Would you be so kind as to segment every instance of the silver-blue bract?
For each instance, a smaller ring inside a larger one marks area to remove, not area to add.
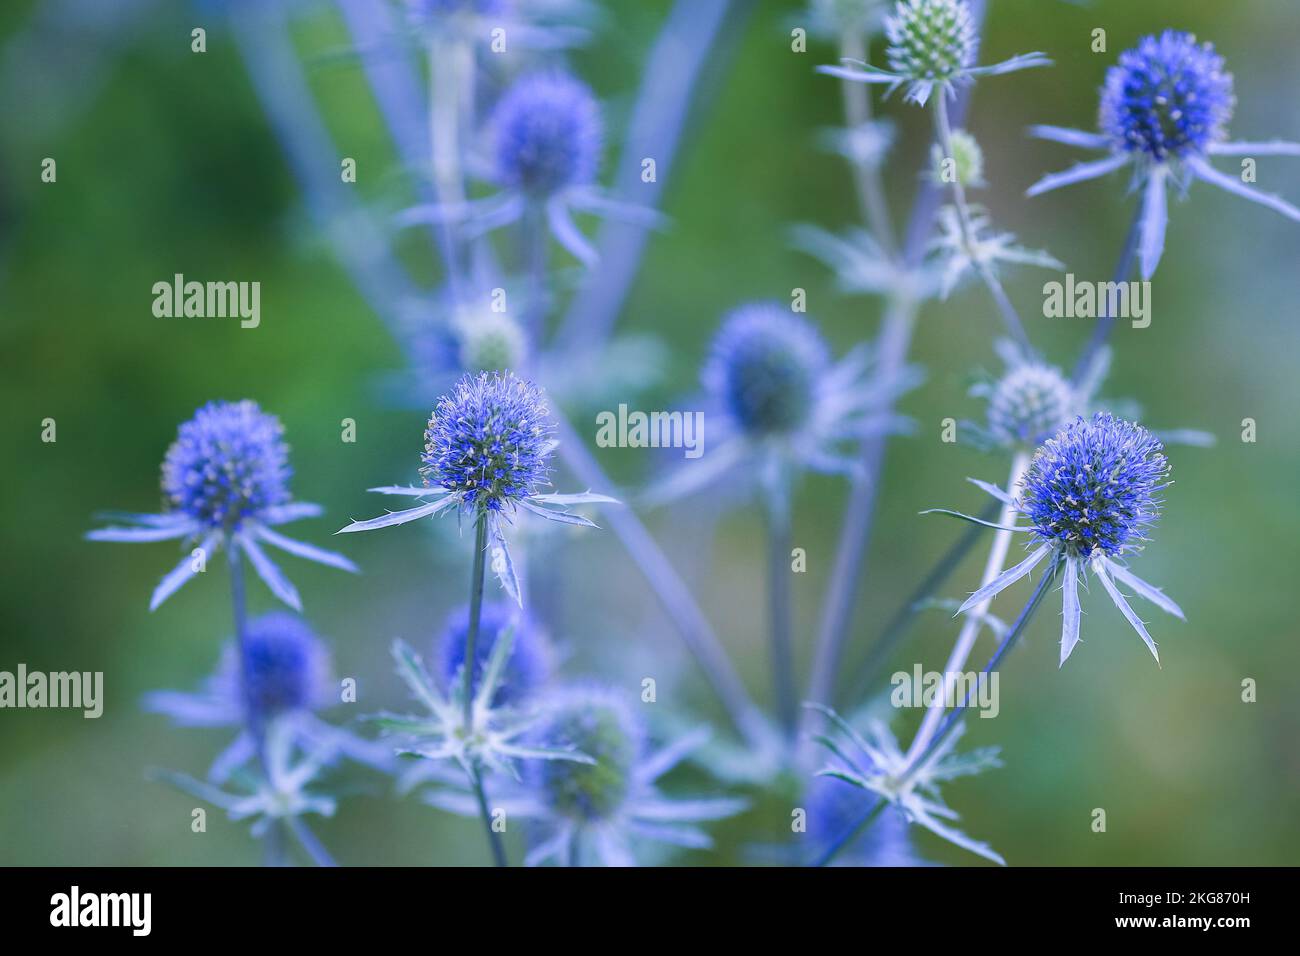
[[[1125,52],[1109,71],[1101,95],[1098,133],[1051,126],[1032,126],[1031,135],[1073,146],[1108,151],[1109,156],[1043,177],[1027,191],[1030,196],[1102,176],[1126,166],[1132,166],[1134,187],[1142,187],[1139,256],[1143,279],[1153,276],[1163,253],[1167,223],[1166,183],[1173,182],[1184,196],[1194,178],[1202,180],[1300,221],[1300,209],[1276,196],[1253,189],[1237,177],[1217,171],[1208,160],[1213,155],[1239,156],[1300,155],[1300,144],[1292,142],[1226,142],[1226,126],[1234,106],[1232,75],[1224,71],[1224,62],[1210,43],[1200,43],[1189,33],[1167,31],[1160,36],[1145,36],[1134,49]]]
[[[288,538],[273,530],[274,526],[323,513],[318,505],[292,501],[286,485],[290,474],[282,426],[276,417],[262,412],[256,403],[245,400],[238,402],[212,402],[197,411],[194,418],[182,425],[164,460],[162,486],[170,510],[160,514],[109,513],[105,517],[124,523],[87,533],[88,540],[120,542],[182,541],[187,554],[154,590],[150,604],[151,611],[206,567],[206,563],[223,545],[246,555],[257,573],[279,600],[301,611],[298,591],[260,547],[264,543],[308,560],[356,573],[357,567],[343,556]]]

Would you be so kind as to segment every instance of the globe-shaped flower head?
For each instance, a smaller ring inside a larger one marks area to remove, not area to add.
[[[497,176],[502,183],[535,197],[547,197],[569,186],[590,184],[596,175],[603,129],[597,103],[588,86],[565,74],[549,73],[522,77],[508,90],[496,107],[492,121]]]
[[[267,509],[289,501],[287,483],[291,473],[281,422],[274,416],[264,413],[254,401],[246,400],[235,402],[212,402],[199,409],[191,420],[181,425],[175,442],[168,449],[162,467],[162,489],[169,506],[208,529],[239,530],[245,519],[256,518]]]
[[[484,310],[458,316],[454,323],[457,359],[460,368],[468,372],[503,371],[519,367],[525,355],[525,339],[522,329],[514,319],[505,313]]]
[[[436,485],[452,493],[463,505],[498,512],[536,494],[537,488],[547,482],[548,462],[553,445],[547,405],[539,387],[508,372],[488,372],[462,378],[448,395],[442,397],[427,426],[421,473],[427,485]]]
[[[528,699],[549,679],[552,665],[549,646],[540,629],[528,614],[501,602],[488,601],[482,607],[479,630],[475,646],[475,669],[472,681],[472,691],[477,691],[480,679],[498,639],[508,628],[513,630],[513,646],[498,687],[491,700],[493,706],[518,704]],[[469,625],[469,607],[465,606],[450,614],[439,643],[437,657],[445,687],[454,686],[464,664]]]
[[[328,652],[310,627],[300,618],[284,612],[273,612],[252,620],[247,626],[245,636],[246,672],[242,673],[243,696],[254,723],[288,712],[313,708],[320,704],[329,669]]]
[[[977,35],[968,5],[962,0],[902,0],[885,22],[886,35],[889,42],[886,54],[890,69],[914,81],[951,83],[974,64],[978,43]]]
[[[746,434],[758,437],[791,433],[807,423],[813,413],[821,381],[829,364],[828,350],[814,327],[775,303],[759,303],[739,307],[725,321],[715,339],[703,374],[704,384]]]
[[[571,694],[557,706],[547,721],[541,737],[551,747],[567,748],[590,756],[596,762],[589,764],[566,761],[547,761],[537,765],[539,797],[556,813],[584,825],[612,818],[622,807],[632,788],[634,768],[642,754],[644,731],[639,721],[618,695],[595,688],[585,688]]]
[[[1160,36],[1145,36],[1138,46],[1121,54],[1117,65],[1108,70],[1100,101],[1100,128],[1118,150],[1144,153],[1157,162],[1189,153],[1203,154],[1211,144],[1222,141],[1235,103],[1232,74],[1225,72],[1223,58],[1217,55],[1212,44],[1199,42],[1189,33],[1167,31]]]
[[[1057,432],[1076,411],[1077,398],[1075,390],[1057,368],[1043,364],[1027,363],[1011,368],[988,392],[988,428],[994,440],[1006,445],[1034,445]]]
[[[1119,556],[1129,542],[1142,539],[1143,530],[1159,516],[1157,492],[1166,487],[1170,468],[1159,441],[1144,428],[1099,412],[1090,421],[1079,417],[1054,438],[1048,440],[1035,455],[1022,482],[1021,506],[1041,539],[1060,542],[1069,557],[1087,557],[1098,551],[1111,558]]]

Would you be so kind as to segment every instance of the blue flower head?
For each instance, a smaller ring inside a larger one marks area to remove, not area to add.
[[[497,512],[535,494],[540,486],[547,484],[548,462],[551,454],[553,427],[541,388],[508,372],[495,372],[463,377],[448,395],[441,399],[426,428],[422,473],[427,485],[436,485],[458,496],[463,505]]]
[[[1107,155],[1043,177],[1026,192],[1032,197],[1071,184],[1101,177],[1130,165],[1134,172],[1134,184],[1142,188],[1138,254],[1143,279],[1151,279],[1162,257],[1167,229],[1167,185],[1173,183],[1184,196],[1193,180],[1200,180],[1274,210],[1295,221],[1300,221],[1300,209],[1274,195],[1256,190],[1236,176],[1220,172],[1208,160],[1214,155],[1235,156],[1300,155],[1300,144],[1280,141],[1228,142],[1226,127],[1234,109],[1233,80],[1211,43],[1199,43],[1190,33],[1167,31],[1159,36],[1148,36],[1120,56],[1118,64],[1109,70],[1100,97],[1098,133],[1045,125],[1030,128],[1033,136],[1087,149],[1106,151]]]
[[[506,629],[512,629],[514,636],[513,652],[506,662],[500,682],[491,702],[494,707],[515,704],[531,697],[550,678],[551,662],[548,644],[540,629],[528,615],[504,603],[488,601],[482,605],[479,631],[475,647],[475,670],[472,680],[472,690],[477,690],[480,679],[498,639]],[[451,614],[439,642],[437,656],[444,685],[450,687],[454,685],[464,664],[469,625],[469,606],[464,606]]]
[[[328,678],[329,656],[323,644],[307,623],[297,616],[283,612],[272,612],[252,620],[246,626],[244,643],[247,671],[242,676],[243,694],[253,723],[257,724],[286,712],[313,709],[321,702]]]
[[[1186,153],[1204,153],[1211,144],[1221,141],[1235,104],[1232,75],[1224,70],[1224,61],[1209,43],[1198,43],[1192,34],[1172,31],[1143,38],[1136,48],[1124,52],[1107,73],[1100,100],[1100,126],[1117,150],[1145,153],[1157,162]]]
[[[1028,556],[975,591],[958,609],[958,614],[987,606],[995,596],[1028,575],[1046,560],[1049,575],[1063,570],[1063,622],[1060,663],[1064,663],[1080,640],[1081,608],[1078,591],[1080,580],[1091,570],[1107,594],[1159,662],[1157,646],[1117,585],[1122,584],[1163,610],[1181,619],[1185,617],[1178,605],[1157,588],[1137,576],[1127,567],[1127,558],[1145,538],[1145,530],[1159,517],[1159,492],[1168,486],[1170,469],[1160,442],[1148,430],[1100,411],[1089,420],[1079,417],[1038,449],[1021,480],[1018,497],[985,482],[974,482],[1030,522],[1028,527],[1011,527],[1006,530],[1030,532],[1036,546]]]
[[[810,783],[805,798],[807,817],[807,837],[816,855],[820,855],[855,826],[863,815],[863,802],[858,791],[838,780],[819,776]],[[912,848],[905,816],[897,812],[886,812],[880,819],[849,842],[837,858],[846,865],[887,867],[918,866],[925,863]]]
[[[535,197],[547,197],[566,187],[591,184],[596,174],[602,138],[602,127],[598,105],[589,88],[577,79],[563,73],[545,73],[521,77],[506,93],[497,105],[492,118],[497,176],[503,184]]]
[[[757,436],[791,433],[805,425],[814,411],[820,382],[829,364],[828,348],[814,327],[778,304],[765,302],[740,306],[726,318],[713,343],[710,357],[702,375],[706,387],[744,432]]]
[[[209,529],[238,530],[246,518],[256,518],[268,508],[285,503],[289,498],[287,483],[291,473],[281,422],[275,416],[264,413],[251,399],[237,402],[212,401],[198,410],[192,419],[180,426],[176,441],[168,449],[162,467],[162,489],[168,504]]]
[[[1160,442],[1145,429],[1102,412],[1087,420],[1078,418],[1055,437],[1046,441],[1035,455],[1022,481],[1021,505],[1040,539],[1046,542],[1059,542],[1068,556],[1087,558],[1097,549],[1109,557],[1118,557],[1127,545],[1142,538],[1144,529],[1159,516],[1158,492],[1168,485],[1169,466]]]
[[[645,742],[645,727],[618,694],[598,689],[588,688],[572,694],[552,711],[539,737],[549,745],[584,753],[596,761],[590,765],[568,761],[549,761],[535,765],[539,797],[555,814],[577,821],[579,825],[596,823],[612,818],[623,806],[631,791],[634,769],[642,755]]]
[[[176,439],[166,453],[162,468],[162,488],[168,509],[162,514],[111,513],[126,526],[107,527],[87,533],[88,540],[122,542],[185,541],[187,553],[155,588],[149,609],[155,609],[205,567],[207,559],[225,545],[233,555],[246,555],[255,572],[281,601],[298,611],[302,607],[296,589],[262,548],[263,543],[308,560],[353,572],[358,569],[345,557],[287,537],[272,529],[276,526],[322,513],[318,505],[292,501],[286,484],[291,474],[282,426],[276,417],[262,412],[254,401],[211,402],[199,409],[191,420],[181,425]]]

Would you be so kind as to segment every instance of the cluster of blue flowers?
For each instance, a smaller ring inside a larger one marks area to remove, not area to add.
[[[765,584],[775,705],[770,716],[754,704],[705,616],[632,508],[603,493],[614,489],[564,415],[590,396],[568,393],[557,370],[598,367],[612,379],[601,400],[632,390],[600,307],[626,293],[627,233],[616,229],[599,250],[572,220],[578,210],[649,230],[664,221],[654,210],[600,185],[605,122],[594,91],[562,67],[557,52],[588,34],[583,5],[410,1],[407,26],[429,55],[433,152],[429,194],[398,216],[398,225],[432,224],[443,261],[443,282],[416,323],[393,321],[415,377],[440,386],[407,482],[368,489],[414,505],[343,526],[349,535],[452,514],[473,533],[468,596],[436,576],[453,609],[437,633],[393,642],[389,652],[412,701],[408,712],[370,707],[365,720],[341,724],[326,717],[348,694],[333,678],[326,644],[299,614],[247,616],[244,559],[278,599],[301,613],[299,593],[262,546],[352,572],[351,560],[273,530],[321,510],[293,499],[283,425],[251,401],[209,403],[182,425],[162,465],[163,513],[122,515],[88,537],[98,541],[181,542],[185,555],[152,594],[152,610],[226,552],[234,635],[215,672],[196,692],[157,691],[144,704],[183,726],[227,727],[236,735],[201,779],[169,772],[167,779],[252,823],[272,862],[284,862],[288,836],[317,864],[333,861],[304,818],[336,812],[332,775],[348,762],[388,776],[432,807],[480,820],[494,863],[507,864],[522,833],[522,862],[617,866],[665,861],[671,851],[709,849],[711,824],[747,811],[745,788],[778,792],[797,779],[807,836],[778,851],[783,862],[917,865],[916,828],[997,864],[998,851],[960,831],[939,790],[953,780],[1002,766],[996,747],[960,750],[965,706],[931,710],[906,746],[867,696],[843,700],[836,678],[888,437],[910,430],[896,403],[923,379],[906,355],[918,309],[970,274],[983,282],[1009,337],[989,336],[1003,368],[970,390],[988,406],[959,435],[1008,467],[1006,485],[971,479],[995,500],[986,517],[950,513],[994,531],[984,577],[966,599],[951,600],[962,622],[945,672],[963,669],[983,628],[1000,639],[990,669],[1016,644],[1054,582],[1062,593],[1061,665],[1080,641],[1080,586],[1093,576],[1159,662],[1155,642],[1120,587],[1181,618],[1180,607],[1129,568],[1152,532],[1171,473],[1163,436],[1099,395],[1111,358],[1104,321],[1070,375],[1037,350],[995,271],[999,261],[1062,268],[1048,253],[1022,249],[966,196],[987,177],[978,141],[964,128],[964,94],[978,79],[1052,65],[1036,51],[978,66],[983,5],[957,0],[814,4],[815,21],[851,51],[882,31],[886,68],[853,57],[821,68],[859,110],[838,141],[875,144],[841,151],[851,162],[865,222],[842,237],[805,225],[795,242],[834,268],[841,290],[885,299],[882,333],[835,356],[813,320],[776,301],[742,301],[725,315],[699,367],[711,450],[660,472],[633,501],[641,507],[711,490],[716,509],[755,499],[765,521],[770,573]],[[1165,246],[1167,185],[1202,179],[1300,220],[1300,210],[1213,170],[1210,155],[1300,154],[1296,143],[1225,141],[1234,103],[1232,78],[1211,45],[1172,31],[1142,39],[1105,75],[1097,134],[1038,125],[1036,135],[1108,155],[1039,181],[1031,196],[1130,166],[1141,194],[1116,277],[1152,276]],[[556,526],[596,529],[592,505],[617,534],[711,682],[739,737],[710,732],[679,707],[668,720],[644,706],[641,684],[569,674],[533,594],[562,547]],[[801,721],[794,688],[796,616],[789,593],[793,489],[810,471],[844,476],[850,498]],[[935,174],[922,182],[914,240],[900,242],[878,200],[890,139],[857,83],[905,89],[905,101],[933,114]],[[589,293],[561,325],[552,241],[585,266]],[[485,64],[485,26],[502,21],[530,55],[515,73]],[[1038,570],[1038,583],[1010,625],[991,614],[991,601]],[[689,758],[717,794],[680,797],[664,778]],[[506,225],[518,230],[517,256],[501,255],[490,234]],[[486,312],[488,290],[505,290],[525,307]],[[1014,534],[1029,534],[1028,555],[1007,563]],[[556,473],[570,473],[584,491],[550,491]],[[484,591],[489,567],[508,601]],[[619,267],[592,271],[608,247]],[[486,196],[470,189],[472,171],[485,183]]]

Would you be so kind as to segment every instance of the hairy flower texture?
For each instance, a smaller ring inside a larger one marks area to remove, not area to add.
[[[865,344],[853,349],[840,361],[832,364],[826,344],[812,324],[774,301],[742,305],[725,317],[700,376],[711,408],[705,413],[714,437],[710,452],[696,461],[685,461],[676,472],[649,492],[650,499],[664,501],[694,492],[741,468],[756,476],[769,492],[782,484],[781,475],[806,470],[849,474],[857,466],[851,450],[867,435],[906,429],[908,423],[890,412],[894,398],[914,385],[919,376],[910,368],[891,380],[874,373],[872,358]]]
[[[338,533],[366,531],[406,523],[445,512],[454,506],[487,519],[489,547],[500,554],[491,564],[503,588],[522,606],[521,594],[501,523],[518,508],[559,523],[596,528],[592,521],[566,509],[574,504],[617,503],[614,499],[589,492],[574,494],[541,494],[538,489],[548,484],[549,461],[555,445],[548,408],[541,388],[506,371],[464,376],[439,402],[427,426],[421,472],[427,487],[389,486],[368,489],[381,494],[432,499],[413,508],[362,521],[354,521]]]
[[[284,724],[295,747],[318,754],[328,763],[341,756],[383,770],[391,769],[391,749],[360,738],[323,720],[318,713],[337,701],[328,648],[303,619],[284,612],[272,612],[249,621],[246,627],[247,674],[241,666],[238,647],[232,641],[223,650],[217,670],[205,680],[197,692],[157,691],[146,694],[142,704],[147,711],[167,715],[177,726],[238,728],[237,738],[214,760],[207,777],[220,784],[255,757],[255,735],[274,722]]]
[[[857,812],[829,842],[840,839],[882,799],[896,807],[908,822],[918,825],[947,841],[1003,866],[1006,861],[986,843],[976,841],[950,825],[960,817],[941,800],[939,785],[959,777],[975,775],[1002,765],[996,748],[981,748],[959,755],[954,751],[966,727],[962,722],[914,767],[887,726],[877,718],[866,722],[863,734],[835,711],[818,705],[807,705],[825,715],[835,735],[821,735],[815,738],[831,754],[828,764],[816,774],[862,790]]]
[[[924,107],[937,88],[941,95],[954,96],[957,86],[972,83],[977,77],[999,75],[1023,69],[1050,65],[1050,60],[1042,53],[1023,54],[990,66],[977,66],[978,39],[967,0],[901,0],[885,20],[885,32],[889,43],[885,55],[890,69],[883,69],[852,58],[843,59],[844,66],[820,66],[818,72],[856,82],[888,85],[888,93],[905,83],[907,87],[906,99]]]
[[[590,89],[580,81],[565,73],[530,75],[515,83],[497,104],[491,123],[494,138],[496,171],[499,182],[533,196],[546,197],[568,186],[589,184],[595,179],[603,135],[599,108]]]
[[[181,773],[165,771],[158,775],[186,792],[226,810],[231,821],[252,820],[251,832],[254,837],[263,837],[274,824],[288,823],[288,829],[314,855],[320,852],[300,818],[308,814],[332,817],[338,805],[334,797],[307,789],[314,783],[331,756],[328,748],[300,750],[291,728],[280,722],[274,722],[268,730],[265,748],[265,774],[244,775],[236,781],[246,792],[229,793],[213,783],[198,780]]]
[[[659,750],[649,748],[645,725],[621,694],[603,687],[584,685],[565,689],[551,701],[533,736],[548,746],[560,745],[590,755],[592,763],[554,762],[532,764],[515,792],[495,792],[493,799],[509,817],[535,824],[535,840],[525,860],[529,866],[553,861],[575,865],[633,866],[657,845],[696,849],[710,848],[711,840],[698,824],[734,815],[747,805],[743,800],[728,798],[669,798],[660,791],[656,782],[707,739],[703,732],[690,732]],[[430,803],[467,816],[478,812],[471,795],[441,789],[427,796]]]
[[[169,509],[161,514],[112,513],[106,516],[126,524],[88,532],[88,540],[123,542],[184,541],[187,554],[153,591],[150,607],[152,611],[206,566],[206,562],[223,544],[246,554],[258,575],[281,601],[300,611],[298,592],[260,547],[264,543],[311,561],[354,572],[358,569],[343,556],[285,537],[271,527],[322,513],[318,505],[292,501],[287,487],[290,471],[280,420],[261,411],[256,403],[248,400],[237,402],[210,402],[179,428],[177,438],[166,454],[162,469],[162,489]],[[199,554],[188,553],[197,541]]]
[[[997,340],[993,347],[1006,366],[1002,376],[981,381],[970,388],[969,395],[987,400],[987,418],[984,424],[963,422],[961,431],[974,437],[976,445],[1014,450],[1030,451],[1062,429],[1076,417],[1087,412],[1094,396],[1109,367],[1110,351],[1105,348],[1099,349],[1076,383],[1072,383],[1061,369],[1049,364],[1010,340]]]
[[[1236,177],[1217,171],[1207,159],[1212,156],[1300,155],[1300,144],[1289,142],[1226,142],[1226,128],[1234,107],[1233,80],[1211,43],[1199,43],[1191,33],[1167,31],[1158,36],[1148,36],[1120,56],[1118,64],[1110,68],[1101,91],[1098,134],[1052,126],[1032,126],[1032,135],[1070,145],[1107,151],[1110,155],[1044,177],[1027,191],[1031,197],[1070,184],[1098,178],[1126,166],[1133,167],[1134,185],[1143,187],[1139,253],[1142,276],[1148,280],[1156,270],[1164,248],[1167,223],[1167,182],[1172,181],[1184,196],[1194,179],[1199,179],[1300,221],[1300,210],[1276,196],[1253,189]]]
[[[403,226],[427,222],[463,221],[469,234],[482,234],[515,222],[528,215],[541,216],[554,239],[587,267],[595,265],[599,255],[573,221],[572,212],[578,211],[651,228],[661,226],[664,219],[651,209],[610,200],[596,186],[603,131],[598,103],[590,89],[577,78],[562,72],[543,72],[521,76],[499,99],[489,121],[489,137],[493,148],[491,180],[502,190],[497,195],[456,205],[420,205],[407,210],[397,218]]]
[[[1030,573],[1046,559],[1054,571],[1059,563],[1064,572],[1064,606],[1060,664],[1064,663],[1080,639],[1081,608],[1078,593],[1079,578],[1092,570],[1109,596],[1159,662],[1157,646],[1115,582],[1124,584],[1163,610],[1184,620],[1183,611],[1157,588],[1134,575],[1124,562],[1128,554],[1138,549],[1159,513],[1159,492],[1168,486],[1169,466],[1160,443],[1148,430],[1099,411],[1089,421],[1080,417],[1037,449],[1015,498],[990,483],[973,482],[1029,520],[1029,527],[1012,528],[1035,536],[1029,556],[974,593],[957,611],[961,614],[991,598]]]
[[[492,700],[494,707],[528,700],[550,679],[553,666],[549,645],[540,628],[527,613],[501,602],[485,602],[481,608],[480,626],[475,647],[475,668],[471,688],[477,689],[497,639],[510,628],[514,636],[514,649],[508,660],[498,688]],[[469,627],[469,606],[463,606],[451,614],[437,645],[438,672],[444,687],[450,687],[459,682],[464,663]]]

